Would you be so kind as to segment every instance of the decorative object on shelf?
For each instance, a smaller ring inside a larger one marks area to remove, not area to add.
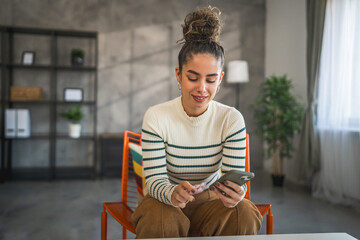
[[[64,98],[63,96],[64,101],[71,102],[82,102],[83,100],[83,89],[79,88],[65,88],[64,91]]]
[[[246,61],[235,60],[237,61],[231,61],[228,63],[227,76],[227,83],[232,84],[237,84],[236,87],[236,109],[239,109],[239,101],[240,83],[250,82],[249,81],[248,65]]]
[[[8,138],[26,138],[30,137],[30,130],[31,126],[30,121],[30,113],[29,109],[6,109],[5,112],[5,137]]]
[[[66,113],[62,113],[61,116],[62,117],[67,120],[70,121],[69,126],[69,136],[72,138],[78,138],[80,137],[81,127],[80,121],[81,121],[84,116],[84,115],[80,108],[82,106],[78,105],[72,108],[69,108],[67,112]]]
[[[26,138],[30,137],[30,126],[31,128],[30,121],[30,113],[29,109],[17,109],[17,137],[20,138]]]
[[[273,186],[282,186],[284,178],[283,167],[284,158],[287,157],[287,158],[291,157],[291,152],[294,150],[292,141],[296,132],[300,131],[301,124],[301,120],[303,113],[303,107],[295,98],[290,91],[292,87],[292,82],[286,75],[277,77],[274,75],[266,79],[266,81],[262,83],[260,93],[252,107],[254,111],[254,118],[256,122],[257,130],[262,135],[267,147],[267,153],[272,157],[273,171],[272,169]]]
[[[5,112],[5,137],[8,138],[14,138],[16,137],[16,133],[17,129],[16,128],[17,124],[16,123],[16,109],[6,109]]]
[[[33,65],[35,61],[35,52],[31,51],[24,51],[22,54],[22,64],[25,65]]]
[[[29,87],[15,86],[11,86],[10,91],[10,100],[13,101],[42,101],[43,99],[43,93],[42,88],[38,87]]]
[[[71,54],[71,62],[73,66],[83,66],[84,62],[84,58],[85,54],[84,50],[80,49],[72,49]]]

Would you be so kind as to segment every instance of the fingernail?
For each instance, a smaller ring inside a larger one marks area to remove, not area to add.
[[[191,192],[194,193],[195,193],[195,190],[192,189]]]
[[[220,185],[217,181],[215,184],[218,188]]]
[[[224,182],[227,186],[229,183],[226,179]]]
[[[210,190],[213,191],[214,189],[213,185],[212,187],[211,185]]]

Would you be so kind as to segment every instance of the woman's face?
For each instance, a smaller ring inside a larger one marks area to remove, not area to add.
[[[176,70],[175,68],[177,80],[181,84],[182,100],[182,104],[186,113],[190,116],[195,117],[200,115],[206,111],[208,107],[209,102],[215,97],[217,89],[221,82],[224,74],[220,65],[220,62],[213,56],[209,54],[195,54],[182,68],[182,73],[177,66]]]

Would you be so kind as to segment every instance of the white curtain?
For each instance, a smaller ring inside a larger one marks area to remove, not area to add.
[[[328,0],[326,10],[324,32],[320,66],[319,79],[317,87],[318,95],[318,105],[316,129],[319,134],[320,140],[321,170],[316,176],[313,182],[313,194],[318,197],[323,198],[335,203],[340,203],[360,207],[360,0]]]

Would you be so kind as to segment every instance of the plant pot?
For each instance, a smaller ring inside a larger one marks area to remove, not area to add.
[[[81,124],[77,124],[71,123],[69,125],[69,136],[72,138],[78,138],[80,137],[81,129]]]
[[[84,58],[77,56],[72,56],[71,61],[73,66],[83,66],[84,62]]]
[[[271,175],[272,177],[273,186],[278,187],[282,187],[283,185],[284,180],[285,176],[286,175],[272,175],[274,174]]]

